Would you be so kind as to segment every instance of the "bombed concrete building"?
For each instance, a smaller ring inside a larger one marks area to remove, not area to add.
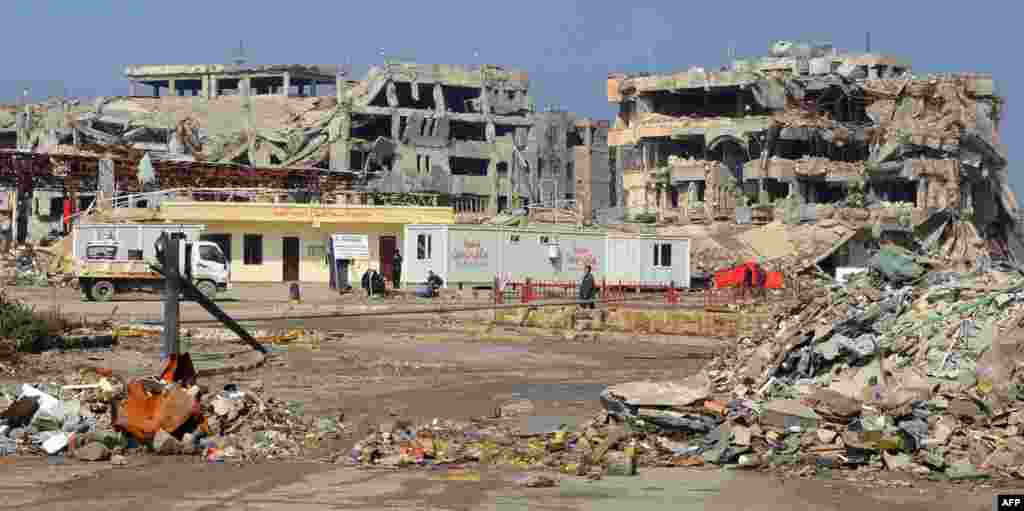
[[[667,75],[611,75],[608,80],[608,99],[620,108],[609,135],[623,192],[618,202],[632,215],[647,213],[663,221],[686,223],[720,219],[792,217],[790,221],[813,220],[817,205],[881,208],[891,206],[917,212],[915,226],[939,212],[973,223],[982,238],[1006,245],[1020,244],[1007,230],[1016,229],[1017,205],[1006,179],[1007,158],[997,133],[1003,100],[996,94],[992,76],[976,74],[914,75],[908,62],[890,55],[841,53],[830,46],[774,42],[767,58],[737,60],[717,71],[698,68]],[[1009,247],[1022,258],[1024,246]]]
[[[471,67],[391,62],[371,68],[362,80],[350,80],[338,67],[294,65],[150,65],[125,67],[133,96],[101,98],[89,103],[58,100],[0,111],[0,132],[12,131],[21,150],[49,153],[128,156],[146,153],[155,161],[167,160],[227,163],[260,168],[277,167],[321,169],[354,174],[353,189],[385,193],[435,195],[470,222],[515,207],[561,200],[560,207],[585,208],[584,218],[595,208],[610,206],[614,194],[607,145],[608,122],[579,119],[565,112],[534,112],[526,73],[489,65]]]
[[[587,214],[595,207],[607,207],[612,191],[606,138],[607,123],[578,118],[566,112],[535,112],[528,90],[529,82],[525,73],[487,65],[476,69],[454,66],[395,63],[371,69],[366,80],[342,97],[351,104],[341,124],[351,126],[348,137],[341,131],[336,154],[341,168],[352,168],[381,176],[369,185],[374,189],[393,192],[431,191],[448,195],[458,212],[488,215],[519,206],[563,200],[577,200]]]

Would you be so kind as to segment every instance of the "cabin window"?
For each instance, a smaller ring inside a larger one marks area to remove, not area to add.
[[[87,248],[86,253],[87,260],[112,260],[116,259],[117,251],[117,246],[112,246],[108,245],[106,246],[91,246]]]
[[[509,243],[512,244],[519,244],[520,242],[520,235],[516,234],[512,234],[509,238]]]
[[[417,234],[417,260],[427,260],[431,259],[432,249],[432,236],[428,234]]]
[[[539,237],[539,243],[543,245],[551,244],[550,243],[550,237],[545,235],[543,235]]]
[[[312,258],[324,258],[326,255],[326,247],[323,245],[311,245],[307,247],[307,257]]]
[[[672,266],[672,248],[671,244],[665,243],[655,243],[653,246],[653,267],[666,268]]]

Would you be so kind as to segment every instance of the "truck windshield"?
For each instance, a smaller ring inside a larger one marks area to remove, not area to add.
[[[209,245],[199,246],[199,258],[203,260],[209,261],[221,264],[225,262],[222,254],[218,247]]]

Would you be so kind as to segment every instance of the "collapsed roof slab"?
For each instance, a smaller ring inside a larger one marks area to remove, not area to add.
[[[477,88],[483,87],[485,83],[500,82],[507,89],[527,90],[529,86],[528,76],[526,72],[517,70],[509,70],[500,66],[487,64],[474,67],[445,64],[421,64],[410,62],[389,62],[382,66],[375,66],[370,69],[367,76],[367,81],[382,77],[386,77],[395,82],[406,83],[432,84],[437,83],[444,85]]]
[[[250,65],[240,66],[217,64],[168,64],[164,65],[138,65],[125,67],[123,73],[128,79],[138,81],[162,80],[174,77],[184,77],[210,75],[236,76],[259,74],[276,75],[287,73],[295,79],[315,81],[321,83],[334,83],[340,68],[336,66],[318,65],[285,64],[273,65]]]
[[[486,116],[484,114],[468,113],[445,113],[444,116],[452,120],[465,122],[478,123],[484,123],[489,120],[498,125],[525,126],[530,126],[534,123],[529,117],[521,116],[496,116],[498,115]],[[429,111],[419,109],[366,106],[356,106],[352,108],[352,113],[357,114],[381,116],[391,116],[396,113],[401,116],[422,115],[426,116],[429,115]]]

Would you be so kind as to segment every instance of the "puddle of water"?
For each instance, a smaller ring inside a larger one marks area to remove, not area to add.
[[[421,344],[416,347],[417,351],[423,353],[439,354],[462,351],[466,348],[461,346],[442,344]],[[528,353],[530,349],[516,346],[497,346],[483,345],[478,348],[480,352],[493,354],[514,353]]]
[[[594,383],[570,383],[544,384],[531,383],[514,385],[510,391],[517,398],[535,401],[597,401],[601,393],[607,386],[606,384]]]
[[[574,431],[584,420],[583,418],[570,416],[529,416],[523,418],[518,425],[518,431],[524,435],[541,435],[550,433],[556,431],[563,425],[570,431]]]
[[[693,479],[681,478],[671,481],[653,481],[642,476],[634,477],[610,477],[597,481],[589,481],[573,478],[562,479],[559,489],[559,497],[567,499],[582,499],[588,502],[583,506],[589,510],[621,510],[626,507],[639,510],[650,509],[693,510],[703,509],[707,499],[721,493],[724,487],[732,478],[732,474],[724,473],[712,479],[698,478]]]

